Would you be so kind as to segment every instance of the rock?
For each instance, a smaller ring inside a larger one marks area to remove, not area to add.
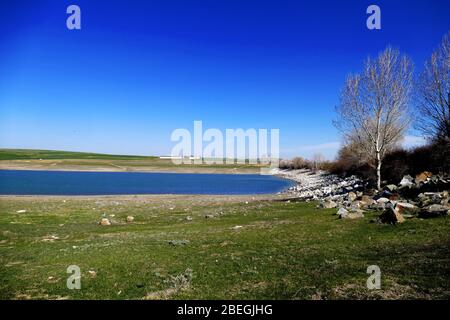
[[[389,202],[390,200],[388,198],[382,197],[380,198],[379,198],[375,201],[379,204],[381,204],[381,203],[385,204]]]
[[[387,209],[380,215],[379,219],[381,223],[389,223],[394,224],[399,223],[403,223],[405,220],[401,213],[400,213],[392,207],[391,207]]]
[[[99,224],[103,226],[107,226],[111,225],[111,223],[109,219],[107,218],[102,218],[99,223]]]
[[[338,214],[339,218],[343,218],[341,217],[344,216],[348,214],[348,210],[347,210],[344,208],[340,208],[336,213],[337,216]]]
[[[237,225],[231,228],[234,230],[237,230],[243,228],[243,226],[239,225]]]
[[[374,201],[371,197],[367,195],[363,195],[361,198],[361,202],[364,206],[368,206],[374,203]]]
[[[132,223],[134,221],[134,217],[132,216],[127,216],[126,220],[127,222],[128,223]]]
[[[324,201],[320,203],[320,207],[328,209],[337,207],[337,203],[331,200],[328,200]]]
[[[212,218],[216,217],[212,214],[208,214],[204,216],[206,217],[205,218],[209,219],[207,218]]]
[[[17,211],[15,212],[17,213],[26,213],[26,210],[19,210]]]
[[[169,244],[174,246],[181,245],[187,245],[189,242],[189,240],[169,240],[168,242]]]
[[[412,187],[414,185],[413,178],[409,175],[404,175],[402,179],[399,184],[402,187]]]
[[[425,182],[429,179],[428,178],[432,177],[434,175],[431,172],[425,171],[421,173],[417,175],[416,175],[415,179],[415,183],[417,184]]]
[[[347,196],[348,200],[353,202],[354,201],[356,200],[357,196],[354,192],[349,192]]]
[[[450,207],[438,204],[434,204],[424,208],[419,212],[419,217],[424,218],[432,218],[436,217],[449,215]]]
[[[347,214],[342,216],[340,216],[340,218],[345,219],[353,219],[364,218],[363,210],[357,209],[355,209],[353,210]]]
[[[390,185],[385,186],[385,190],[386,189],[391,192],[394,192],[397,188],[397,186],[393,184],[388,184]]]
[[[404,202],[398,202],[395,206],[395,210],[402,215],[413,215],[418,213],[419,209],[418,207],[412,204]]]
[[[194,219],[190,216],[187,216],[186,219],[187,221],[191,221]]]
[[[96,271],[92,270],[89,270],[88,272],[90,276],[94,278],[94,276],[95,278],[97,274]]]

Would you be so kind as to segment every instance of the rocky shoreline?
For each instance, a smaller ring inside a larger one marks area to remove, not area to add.
[[[429,218],[450,215],[449,197],[450,175],[435,175],[425,171],[413,177],[406,174],[398,184],[388,184],[381,190],[377,190],[372,187],[369,182],[354,176],[344,178],[321,171],[314,172],[307,169],[292,170],[274,169],[273,174],[296,182],[297,184],[284,192],[301,201],[318,201],[318,207],[325,208],[335,208],[339,218],[346,219],[352,219],[363,218],[366,210],[380,211],[380,216],[373,222],[388,223],[402,223],[408,218]]]

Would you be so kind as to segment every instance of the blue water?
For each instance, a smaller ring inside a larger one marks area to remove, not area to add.
[[[126,172],[90,172],[56,171],[0,170],[0,194],[5,195],[104,195],[147,194],[210,194],[214,195],[225,194],[266,194],[279,192],[293,185],[290,181],[273,176],[252,174],[196,174],[174,173],[148,173]]]

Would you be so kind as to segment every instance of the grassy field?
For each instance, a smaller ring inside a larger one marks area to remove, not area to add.
[[[52,159],[93,159],[116,160],[138,160],[153,159],[157,157],[146,156],[116,155],[81,152],[60,151],[52,150],[22,149],[0,149],[0,160],[29,160],[33,159],[37,160],[41,159],[45,160]]]
[[[399,226],[383,225],[368,222],[377,214],[370,213],[362,220],[338,220],[334,214],[335,210],[316,209],[315,204],[264,200],[247,196],[125,196],[121,197],[4,197],[0,199],[0,299],[173,299],[177,298],[214,299],[397,299],[401,298],[438,299],[450,299],[450,222],[448,217],[427,220],[411,219]],[[366,270],[369,265],[379,265],[382,273],[382,290],[368,290],[366,286]],[[69,290],[66,286],[68,265],[78,265],[81,269],[81,290]],[[114,223],[110,226],[101,226],[97,223],[105,215]],[[134,223],[125,223],[127,214],[135,217]]]
[[[141,156],[115,155],[75,152],[43,150],[13,149],[0,149],[0,169],[19,170],[69,170],[92,171],[131,171],[154,172],[171,172],[216,173],[258,173],[260,168],[265,166],[253,164],[197,164],[190,163],[179,165],[175,164],[169,159],[162,159],[152,156],[145,157]]]

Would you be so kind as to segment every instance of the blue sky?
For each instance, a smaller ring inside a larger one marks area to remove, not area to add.
[[[280,128],[281,156],[302,155],[308,157],[319,151],[332,158],[340,142],[338,131],[331,125],[340,90],[348,73],[359,71],[366,56],[377,54],[388,45],[394,46],[411,57],[418,71],[450,27],[450,1],[322,1],[237,1],[233,0],[197,1],[97,1],[71,0],[40,1],[4,0],[0,2],[0,147],[53,149],[128,154],[169,154],[173,145],[169,136],[175,128],[192,129],[194,120],[202,120],[204,128]],[[371,3],[381,6],[382,29],[373,31],[366,29],[366,9]],[[81,7],[82,30],[67,30],[66,25],[66,7],[75,3]]]

